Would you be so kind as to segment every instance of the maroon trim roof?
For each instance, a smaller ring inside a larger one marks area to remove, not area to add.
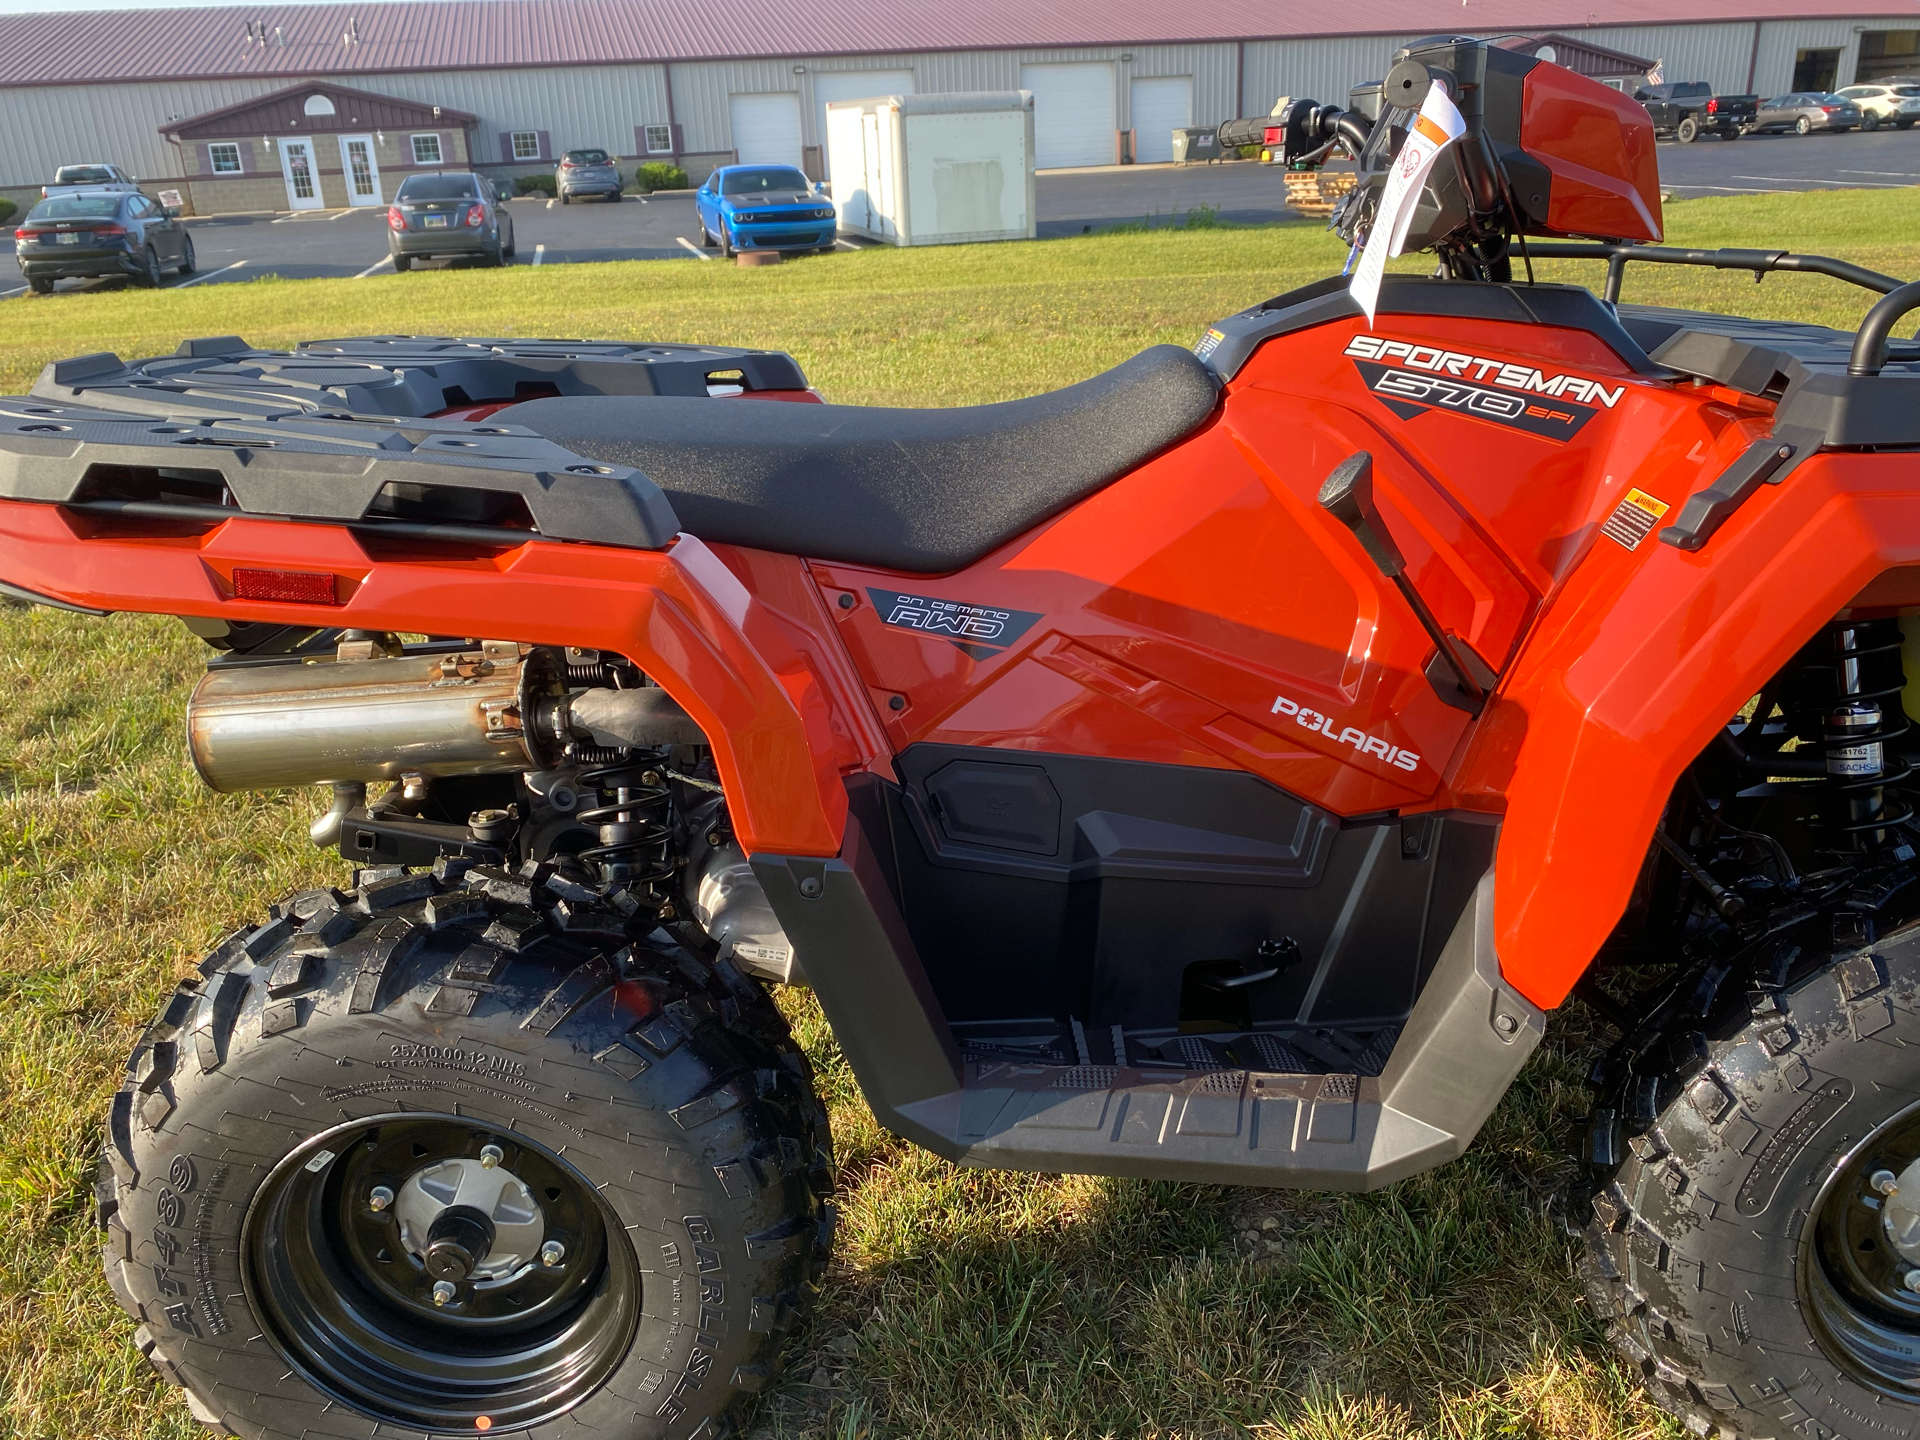
[[[468,127],[478,124],[478,117],[467,112],[430,105],[364,91],[324,81],[310,81],[157,127],[160,134],[190,140],[213,139],[298,130],[314,133],[369,129],[445,126]],[[316,93],[328,96],[337,109],[333,115],[306,115],[305,100]]]
[[[1622,77],[1648,72],[1654,65],[1656,60],[1636,56],[1587,40],[1557,32],[1512,37],[1498,42],[1500,47],[1531,55],[1543,46],[1553,45],[1557,53],[1557,63],[1580,74],[1591,76]]]
[[[0,16],[0,54],[8,57],[6,84],[23,85],[370,74],[417,70],[565,66],[681,60],[1138,44],[1447,31],[1469,24],[1475,32],[1562,30],[1614,25],[1882,16],[1920,26],[1917,0],[1575,0],[1372,0],[1363,8],[1281,6],[1270,0],[1217,0],[1203,7],[1156,0],[800,0],[395,0],[356,8],[339,4],[254,5],[229,9],[64,12]],[[268,43],[254,43],[243,28],[256,23]],[[359,40],[342,39],[353,23]]]

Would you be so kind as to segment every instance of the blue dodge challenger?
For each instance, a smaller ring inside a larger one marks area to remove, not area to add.
[[[711,248],[717,244],[724,255],[743,250],[803,251],[832,249],[836,236],[835,210],[798,169],[789,166],[739,165],[717,168],[695,194],[703,244]]]

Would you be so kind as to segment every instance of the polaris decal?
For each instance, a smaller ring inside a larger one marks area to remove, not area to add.
[[[1298,725],[1340,743],[1352,744],[1360,754],[1375,756],[1387,764],[1407,772],[1413,772],[1418,768],[1420,756],[1349,725],[1336,732],[1331,718],[1282,695],[1275,698],[1271,714],[1292,717]]]
[[[1012,645],[1043,617],[1041,613],[995,608],[907,593],[868,588],[868,594],[884,624],[952,642],[974,659],[986,659]]]
[[[1563,373],[1548,376],[1537,368],[1364,333],[1354,337],[1343,353],[1353,359],[1364,383],[1395,414],[1408,420],[1437,407],[1555,440],[1571,439],[1597,412],[1615,407],[1625,394],[1626,385],[1609,386],[1589,378]]]

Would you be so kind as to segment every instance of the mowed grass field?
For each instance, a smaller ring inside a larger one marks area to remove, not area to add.
[[[841,1162],[841,1240],[821,1311],[753,1425],[765,1437],[1496,1437],[1609,1440],[1682,1434],[1647,1403],[1581,1306],[1555,1197],[1571,1172],[1564,1145],[1595,1036],[1577,1007],[1555,1017],[1545,1045],[1464,1160],[1370,1196],[1331,1196],[958,1170],[879,1131],[807,995],[783,998],[827,1085]],[[0,1437],[22,1440],[158,1440],[197,1433],[184,1404],[149,1375],[98,1273],[90,1184],[105,1105],[131,1043],[163,994],[216,937],[290,888],[344,880],[344,866],[306,842],[313,794],[216,797],[197,784],[182,754],[182,706],[208,652],[173,620],[0,608]],[[994,247],[845,254],[760,270],[661,262],[211,286],[34,299],[0,305],[0,394],[23,390],[48,360],[94,350],[162,354],[188,336],[236,333],[260,345],[359,332],[561,335],[764,345],[792,350],[830,400],[949,406],[1025,395],[1081,379],[1154,342],[1191,343],[1210,320],[1340,268],[1342,247],[1316,226],[1248,230],[1193,228]],[[1696,201],[1669,209],[1670,242],[1834,253],[1900,276],[1920,275],[1914,191],[1874,191]],[[1626,298],[1853,326],[1872,297],[1825,280],[1649,270],[1631,272]],[[1541,272],[1598,284],[1597,265]]]

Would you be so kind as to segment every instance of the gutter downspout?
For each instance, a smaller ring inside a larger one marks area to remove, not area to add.
[[[1235,97],[1233,115],[1236,119],[1244,114],[1245,41],[1243,39],[1236,41],[1236,60]]]
[[[669,138],[673,163],[677,166],[681,156],[681,146],[682,138],[675,111],[671,62],[663,62],[661,66],[665,90]]]
[[[1753,23],[1753,36],[1745,89],[1746,93],[1754,93],[1754,86],[1757,70],[1757,60],[1761,39],[1762,21],[1756,19]]]

